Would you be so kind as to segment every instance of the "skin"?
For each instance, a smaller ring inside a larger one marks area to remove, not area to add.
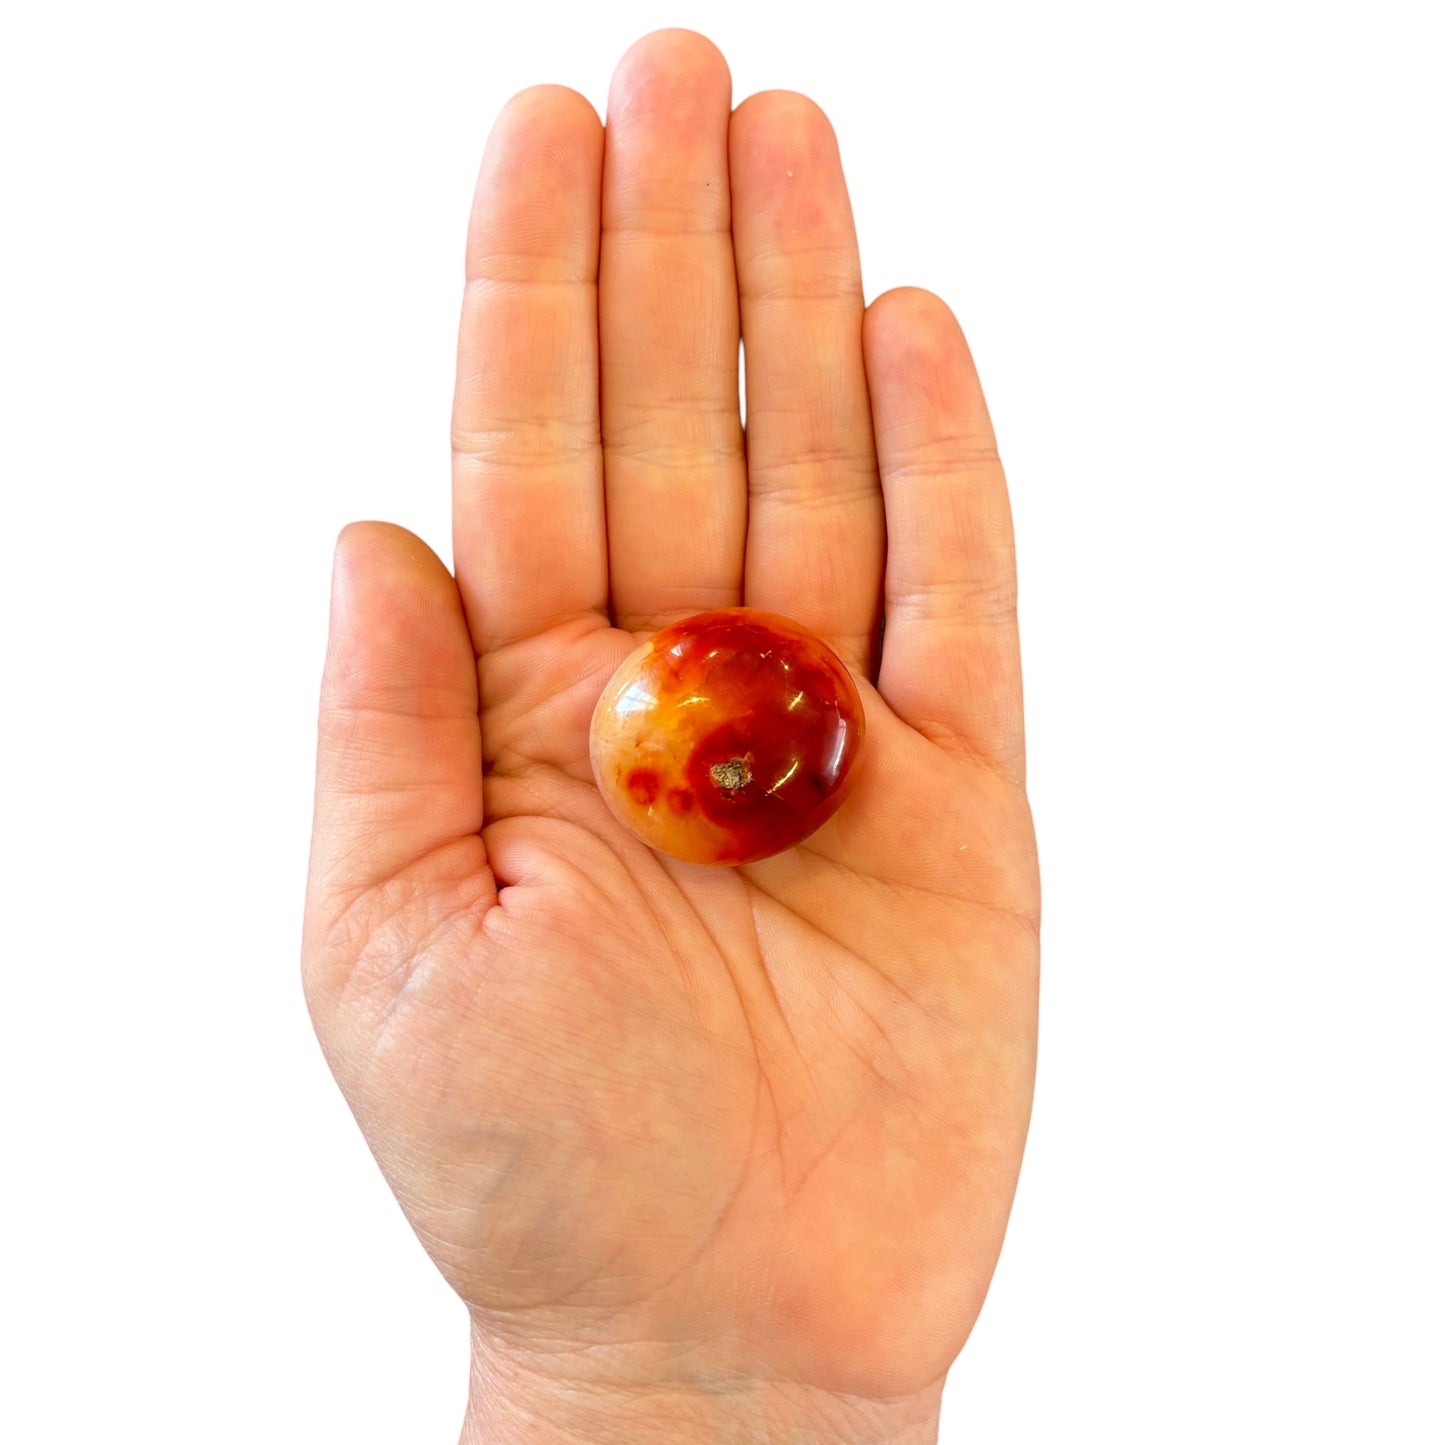
[[[822,111],[799,94],[764,92],[733,108],[726,62],[702,36],[666,30],[636,43],[614,73],[604,128],[585,98],[555,86],[524,91],[506,106],[486,146],[468,236],[453,431],[455,576],[410,532],[379,522],[353,523],[337,543],[304,940],[306,999],[330,1064],[413,1228],[471,1313],[473,1381],[463,1441],[932,1441],[944,1374],[974,1326],[1000,1248],[1023,1151],[1034,1073],[1039,903],[1024,763],[1012,540],[1004,477],[969,349],[949,309],[930,293],[903,288],[864,306],[854,231],[835,140]],[[787,614],[824,637],[852,669],[865,705],[868,739],[856,787],[839,813],[797,849],[737,870],[691,866],[651,852],[612,819],[588,769],[588,721],[610,673],[652,630],[689,614],[741,603]],[[739,328],[747,346],[747,449],[736,403]]]

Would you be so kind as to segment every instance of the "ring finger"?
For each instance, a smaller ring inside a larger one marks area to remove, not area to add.
[[[745,574],[746,602],[790,615],[826,638],[850,664],[871,673],[876,647],[884,550],[884,524],[862,352],[863,295],[856,237],[835,137],[824,113],[807,98],[783,91],[752,96],[734,115],[730,141],[735,241],[746,368],[748,461],[750,508]]]

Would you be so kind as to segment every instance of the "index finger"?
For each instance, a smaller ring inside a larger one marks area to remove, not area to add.
[[[469,232],[453,423],[453,524],[455,569],[475,649],[479,654],[587,614],[607,618],[607,570],[599,407],[596,309],[602,155],[602,125],[586,98],[559,86],[539,86],[521,93],[505,107],[490,136],[479,176]]]

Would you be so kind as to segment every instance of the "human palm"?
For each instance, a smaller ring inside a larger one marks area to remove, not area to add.
[[[1032,1085],[1037,947],[1037,877],[1025,792],[1008,505],[986,412],[963,336],[941,302],[921,291],[890,292],[864,311],[850,212],[831,130],[815,106],[784,92],[755,96],[732,114],[726,65],[701,37],[666,31],[634,46],[613,78],[606,137],[584,100],[557,87],[525,91],[506,108],[486,149],[469,236],[453,435],[455,580],[417,538],[386,524],[355,524],[340,539],[321,714],[316,823],[305,938],[307,996],[329,1061],[412,1225],[471,1311],[480,1367],[713,1390],[753,1380],[872,1399],[932,1390],[971,1329],[995,1262],[1019,1167]],[[593,784],[586,751],[590,713],[609,675],[640,638],[678,616],[739,602],[787,613],[825,637],[854,670],[869,716],[858,784],[839,814],[798,848],[741,869],[703,869],[653,853],[616,824]],[[738,328],[747,344],[747,447],[737,405]]]

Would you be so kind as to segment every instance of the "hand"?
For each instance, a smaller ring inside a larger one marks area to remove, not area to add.
[[[757,94],[733,112],[724,59],[700,36],[671,30],[638,42],[613,77],[606,130],[577,93],[540,86],[509,103],[486,146],[468,238],[453,435],[455,581],[425,544],[395,526],[356,523],[339,539],[320,721],[316,817],[304,946],[307,998],[326,1055],[408,1219],[473,1318],[474,1387],[468,1439],[931,1440],[942,1379],[979,1313],[1012,1203],[1031,1100],[1036,1006],[1038,880],[1024,777],[1011,532],[1004,480],[970,352],[944,303],[919,290],[890,291],[864,310],[855,238],[835,140],[822,112],[793,93]],[[586,753],[590,712],[610,673],[637,642],[670,619],[741,602],[786,613],[824,636],[856,672],[869,732],[857,788],[837,817],[796,850],[736,871],[689,866],[652,853],[616,826],[595,789]],[[747,447],[737,405],[739,326],[746,341]]]

